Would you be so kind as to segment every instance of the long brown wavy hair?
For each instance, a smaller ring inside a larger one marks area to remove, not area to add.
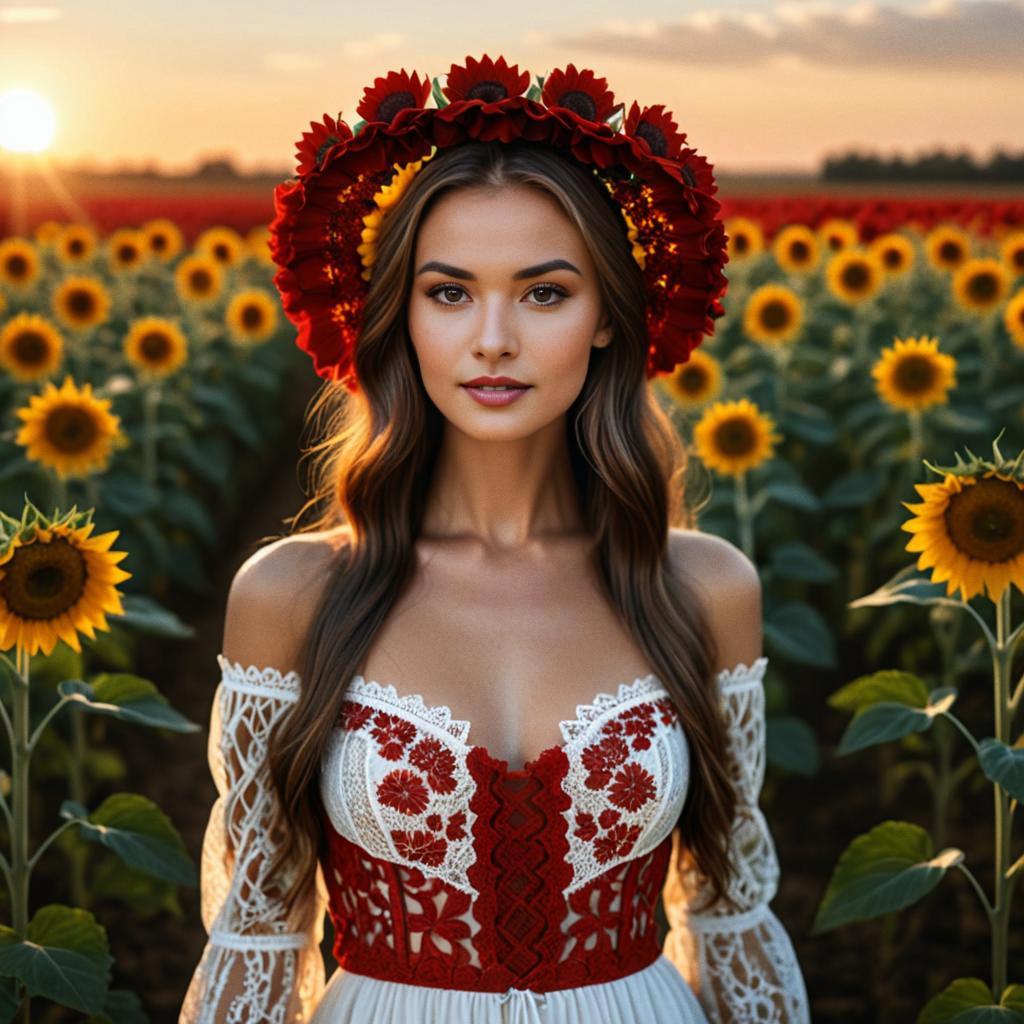
[[[439,151],[422,167],[384,219],[377,240],[377,255],[354,360],[361,391],[353,395],[338,382],[326,381],[311,404],[306,425],[321,441],[305,451],[312,459],[313,495],[290,521],[292,534],[348,527],[348,535],[320,598],[297,666],[302,682],[300,699],[278,723],[268,743],[268,765],[279,806],[273,830],[281,842],[268,876],[281,879],[282,900],[290,912],[312,881],[324,841],[317,788],[321,758],[347,693],[342,681],[355,676],[384,621],[413,576],[417,563],[415,543],[423,522],[425,499],[444,430],[444,418],[425,392],[406,326],[418,226],[439,197],[458,188],[526,186],[551,194],[579,230],[596,267],[603,304],[615,327],[611,344],[592,350],[584,387],[566,414],[567,440],[584,516],[597,542],[594,555],[605,592],[671,696],[686,728],[691,760],[690,786],[678,824],[683,847],[710,884],[709,905],[721,898],[729,882],[728,835],[737,799],[729,777],[727,733],[712,679],[718,654],[706,612],[691,584],[668,561],[669,526],[694,527],[695,513],[684,500],[687,453],[671,420],[646,385],[644,370],[648,346],[644,285],[619,208],[590,170],[549,147],[520,141],[510,143],[473,141]],[[303,528],[296,524],[308,510],[319,506],[318,515]]]

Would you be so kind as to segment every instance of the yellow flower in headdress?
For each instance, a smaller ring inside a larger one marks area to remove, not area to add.
[[[395,205],[423,164],[433,155],[434,148],[430,155],[405,165],[394,164],[395,173],[390,182],[384,185],[373,197],[376,208],[363,218],[362,243],[357,248],[364,267],[362,277],[366,280],[370,280],[372,267],[376,260],[376,242],[384,212]]]

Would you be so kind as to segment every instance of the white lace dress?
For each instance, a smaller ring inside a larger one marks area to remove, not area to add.
[[[766,1024],[804,1024],[811,1019],[804,982],[789,936],[769,906],[780,876],[776,850],[758,801],[764,773],[764,656],[720,673],[716,679],[737,765],[738,807],[732,835],[732,858],[740,869],[729,890],[730,910],[689,911],[704,891],[674,828],[686,796],[691,761],[685,734],[667,692],[652,674],[601,694],[561,725],[563,740],[517,771],[469,741],[470,723],[452,718],[449,710],[356,675],[322,763],[318,790],[327,849],[293,917],[283,915],[277,886],[264,871],[272,849],[267,827],[274,799],[265,771],[266,739],[276,720],[298,698],[298,674],[232,662],[219,655],[222,677],[213,701],[208,754],[217,792],[202,847],[201,906],[208,941],[182,1006],[179,1024],[403,1024],[412,1020],[457,1024]],[[333,919],[336,968],[327,981],[321,948],[325,912]],[[659,945],[654,911],[661,897],[671,929]]]

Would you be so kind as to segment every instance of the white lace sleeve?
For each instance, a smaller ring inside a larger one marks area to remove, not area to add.
[[[222,672],[211,710],[208,761],[217,792],[203,839],[200,870],[201,914],[208,941],[187,990],[178,1024],[297,1024],[308,1022],[325,988],[325,966],[319,947],[323,935],[326,889],[320,868],[291,920],[284,916],[278,886],[265,874],[273,848],[268,827],[274,798],[265,769],[266,742],[275,721],[298,697],[298,674],[250,665],[245,668],[221,655],[217,658]]]
[[[729,852],[737,871],[724,899],[699,913],[689,909],[705,903],[706,881],[681,846],[678,829],[674,834],[672,856],[662,896],[670,928],[663,949],[693,988],[711,1024],[810,1024],[810,1012],[804,980],[789,935],[768,905],[778,889],[779,867],[774,841],[758,803],[765,770],[764,694],[763,679],[768,657],[762,655],[749,667],[743,663],[719,673],[717,680],[736,768],[733,778],[738,800]]]

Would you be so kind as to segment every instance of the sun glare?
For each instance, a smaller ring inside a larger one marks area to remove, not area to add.
[[[41,152],[51,144],[55,133],[56,121],[53,108],[44,97],[28,89],[14,89],[0,96],[0,146],[12,152],[28,153]]]

